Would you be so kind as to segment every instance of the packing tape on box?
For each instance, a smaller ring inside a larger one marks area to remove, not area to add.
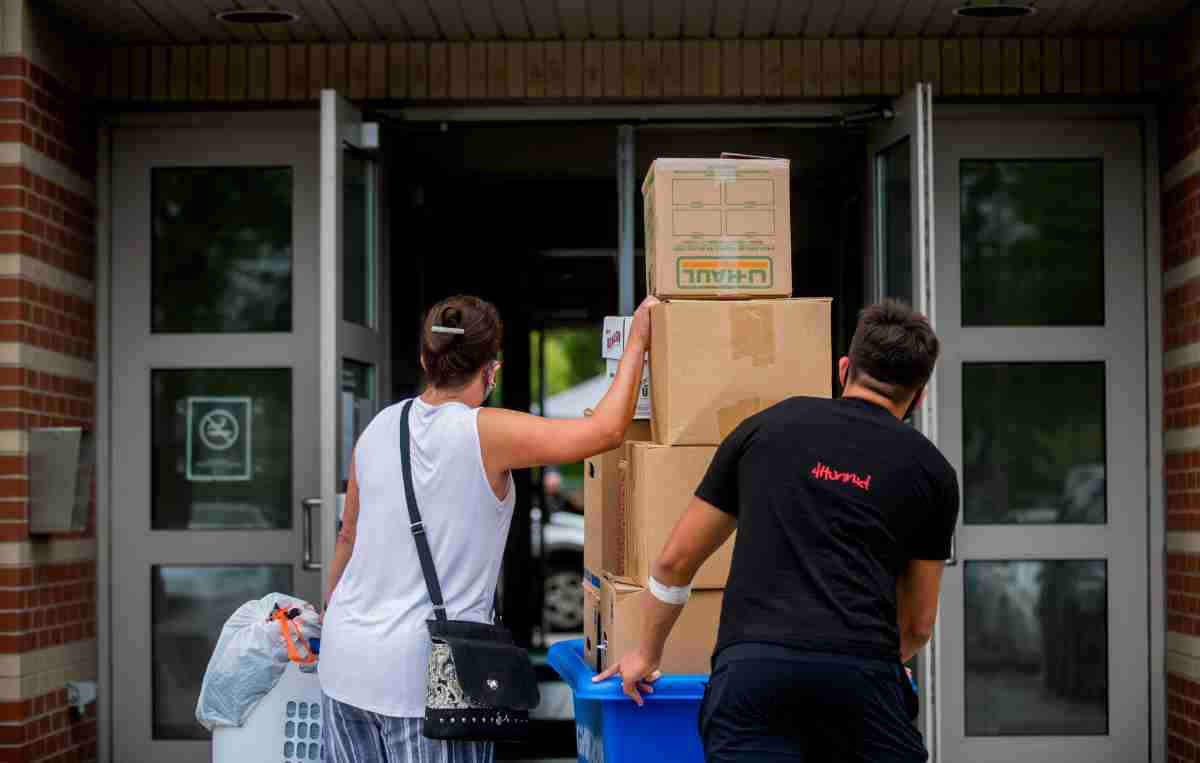
[[[741,400],[731,405],[718,409],[717,418],[719,434],[722,441],[743,421],[747,418],[769,408],[779,402],[778,400],[765,400],[758,397],[749,397]]]
[[[764,367],[774,363],[775,333],[774,309],[769,305],[761,304],[735,306],[731,311],[730,318],[731,352],[733,360],[750,357],[753,367]]]

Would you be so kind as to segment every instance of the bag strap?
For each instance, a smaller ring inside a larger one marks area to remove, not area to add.
[[[436,619],[440,621],[447,620],[443,597],[424,526],[418,508],[413,485],[411,466],[411,451],[409,417],[414,400],[410,399],[403,407],[400,430],[402,471],[411,531],[415,541],[419,560],[433,607]]]

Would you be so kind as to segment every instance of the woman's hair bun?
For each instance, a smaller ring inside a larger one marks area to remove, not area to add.
[[[492,304],[477,297],[458,295],[441,301],[427,312],[422,329],[421,351],[429,381],[434,387],[454,389],[464,386],[488,363],[498,357],[502,340],[502,326],[498,312]],[[434,331],[434,326],[462,331],[445,332]]]

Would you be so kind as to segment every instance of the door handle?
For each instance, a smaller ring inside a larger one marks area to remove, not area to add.
[[[307,571],[318,571],[322,569],[322,563],[314,560],[315,555],[313,549],[313,509],[321,507],[322,502],[321,498],[307,498],[302,501],[302,549],[303,553],[302,570]]]

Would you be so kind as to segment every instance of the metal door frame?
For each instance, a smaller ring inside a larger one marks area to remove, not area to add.
[[[113,305],[125,305],[112,291],[121,288],[112,255],[122,222],[111,219],[119,200],[150,192],[148,178],[132,187],[115,182],[126,169],[114,165],[120,158],[119,142],[125,133],[139,132],[154,153],[154,159],[136,158],[138,166],[248,166],[269,164],[293,168],[293,192],[292,331],[286,334],[203,335],[204,348],[191,347],[179,361],[150,361],[153,367],[290,367],[292,374],[293,475],[292,529],[267,531],[240,544],[246,549],[276,546],[278,558],[266,562],[293,564],[294,588],[320,592],[319,576],[306,573],[300,566],[302,523],[298,500],[316,491],[308,461],[316,465],[316,422],[304,416],[315,403],[316,345],[317,319],[309,304],[316,300],[318,286],[316,213],[318,177],[316,127],[307,128],[294,116],[289,120],[264,124],[253,118],[228,121],[208,119],[189,120],[187,124],[146,122],[134,125],[111,122],[102,127],[98,242],[97,293],[98,346],[97,429],[101,457],[97,467],[98,598],[100,685],[99,755],[102,760],[112,760],[116,743],[115,642],[128,639],[113,632],[117,599],[128,601],[142,586],[114,595],[114,507],[117,487],[114,472],[118,467],[113,433],[117,389],[130,381],[117,379],[118,329],[123,323],[131,330],[150,315],[137,307],[114,314]],[[168,544],[191,545],[214,534],[182,530]],[[267,349],[268,358],[237,347],[249,341]],[[167,345],[176,338],[150,336],[149,344]],[[124,702],[150,703],[151,698],[140,694]],[[144,422],[148,439],[151,420],[146,413],[136,413]],[[231,531],[218,531],[227,548]],[[178,139],[190,130],[196,142]],[[240,133],[238,141],[229,141],[229,132]],[[147,485],[133,485],[136,490],[147,493]],[[177,745],[202,744],[195,742],[166,742]],[[147,622],[150,616],[148,601],[144,602]],[[137,467],[149,475],[149,464]],[[136,507],[139,515],[149,505]],[[138,638],[149,637],[139,629]]]
[[[1160,211],[1154,123],[1151,113],[1144,107],[1105,108],[1097,107],[1044,108],[1017,113],[1001,107],[938,107],[935,147],[941,161],[934,164],[945,170],[955,157],[954,141],[970,140],[980,157],[1003,157],[1013,152],[1006,146],[992,152],[985,147],[991,142],[1012,142],[1011,137],[995,132],[989,136],[984,131],[1006,122],[1018,133],[1036,123],[1046,124],[1049,131],[1059,126],[1061,132],[1085,124],[1098,137],[1107,129],[1103,123],[1118,120],[1135,127],[1139,138],[1123,144],[1141,152],[1141,158],[1131,163],[1141,168],[1142,195],[1133,194],[1142,204],[1140,229],[1135,222],[1128,230],[1142,244],[1145,291],[1135,303],[1137,319],[1129,330],[1144,344],[1144,379],[1145,483],[1146,489],[1145,546],[1138,551],[1145,561],[1147,688],[1149,693],[1147,710],[1148,751],[1152,760],[1165,760],[1165,610],[1163,562],[1164,493],[1162,439],[1162,383]],[[958,228],[958,204],[946,187],[949,182],[957,189],[956,178],[939,177],[937,201],[943,206],[937,236],[940,241]],[[959,401],[960,379],[951,379],[946,375],[962,373],[956,361],[951,368],[943,366],[938,372],[948,393],[944,405]],[[1079,155],[1068,141],[1062,150],[1048,131],[1044,146],[1032,152],[1045,157]],[[1113,263],[1106,256],[1107,323],[1114,312]],[[951,266],[957,274],[959,263],[943,256],[939,276],[944,281]],[[1060,355],[1041,349],[1020,357],[1052,359]],[[1118,653],[1110,624],[1110,673]],[[955,309],[943,312],[942,319],[960,315],[961,302],[954,302]],[[942,290],[945,300],[959,300],[959,289]],[[960,248],[952,236],[944,241],[948,250],[957,253]],[[943,703],[946,692],[940,685],[946,669],[939,669],[938,693]],[[938,735],[946,735],[948,716],[939,723]],[[958,335],[963,329],[958,325],[940,328]],[[1114,600],[1114,578],[1109,576],[1109,600]],[[1110,680],[1110,709],[1117,685]],[[1109,430],[1108,447],[1111,454],[1114,430]],[[942,623],[940,619],[934,638],[941,639]],[[1107,389],[1112,390],[1112,372],[1106,378]],[[943,709],[945,713],[962,712],[961,707]],[[1023,745],[1015,736],[1014,755]],[[1040,555],[1064,559],[1072,554]],[[939,443],[959,445],[960,432],[955,431],[955,443]],[[1087,333],[1088,329],[1064,329],[1068,331]],[[1009,739],[996,739],[994,744],[1004,744]],[[943,649],[941,659],[948,659],[947,650]],[[994,329],[998,332],[1009,332],[1013,329]],[[962,574],[949,568],[947,574]],[[1109,469],[1120,465],[1109,461]],[[958,422],[959,412],[950,417]],[[946,287],[958,287],[958,280]],[[960,634],[946,634],[953,640]]]

